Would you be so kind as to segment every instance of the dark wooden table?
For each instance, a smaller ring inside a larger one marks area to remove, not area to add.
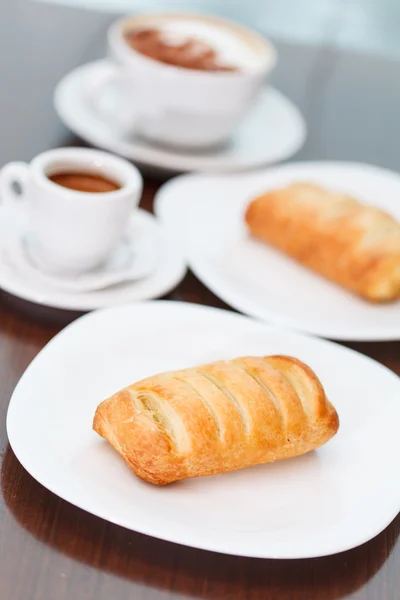
[[[231,557],[178,546],[130,532],[85,513],[48,492],[27,474],[17,461],[7,442],[5,420],[8,403],[16,383],[32,359],[60,329],[63,323],[77,316],[33,306],[3,294],[0,298],[0,452],[1,474],[0,517],[0,600],[169,600],[192,597],[213,600],[328,600],[336,598],[359,600],[400,600],[400,566],[399,517],[378,537],[362,547],[333,557],[296,561],[259,560]],[[298,104],[306,117],[310,130],[309,139],[297,159],[338,159],[370,162],[397,170],[400,166],[400,61],[346,53],[331,47],[310,48],[279,44],[280,64],[273,82]],[[0,166],[11,160],[27,160],[49,147],[79,143],[58,121],[52,107],[52,91],[59,78],[73,67],[104,54],[104,33],[110,20],[108,16],[19,0],[2,0],[0,10],[0,120]],[[400,343],[364,343],[351,346],[381,362],[400,374]],[[192,274],[188,276],[170,298],[219,306],[224,305],[200,284]],[[143,205],[150,210],[158,183],[148,179]]]

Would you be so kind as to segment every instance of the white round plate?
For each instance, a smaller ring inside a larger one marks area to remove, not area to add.
[[[389,304],[371,304],[308,270],[276,250],[249,237],[244,221],[244,212],[247,205],[257,194],[298,181],[310,181],[335,190],[348,192],[361,200],[378,206],[400,219],[400,177],[392,172],[362,164],[325,162],[308,162],[279,166],[260,173],[236,175],[191,175],[175,179],[160,190],[156,200],[156,213],[172,235],[181,242],[182,250],[189,262],[190,267],[201,281],[228,304],[244,313],[281,326],[337,340],[400,340],[400,301]]]
[[[18,261],[13,261],[8,248],[14,243],[15,239],[24,235],[23,224],[14,221],[6,209],[0,209],[0,288],[13,295],[28,301],[55,308],[76,311],[87,311],[120,304],[157,298],[166,295],[179,284],[186,274],[187,268],[181,252],[177,249],[175,240],[171,239],[158,220],[149,213],[140,209],[133,215],[133,226],[136,224],[141,230],[141,236],[146,228],[152,236],[157,235],[160,245],[158,256],[158,264],[148,277],[136,281],[126,282],[104,289],[89,291],[67,291],[53,285],[43,277],[38,276],[35,280],[33,268],[28,274],[25,268],[18,268]]]
[[[85,91],[90,88],[90,82],[104,77],[107,72],[115,68],[110,60],[100,60],[80,67],[68,74],[57,86],[54,97],[55,108],[62,121],[75,133],[91,144],[123,156],[141,165],[171,172],[202,171],[236,171],[282,161],[297,152],[304,143],[306,132],[305,122],[297,108],[284,96],[274,88],[266,88],[252,112],[241,126],[230,144],[226,148],[211,152],[177,151],[153,145],[137,138],[122,137],[120,133],[98,116],[85,96]]]
[[[57,272],[49,273],[34,259],[31,253],[32,242],[28,237],[17,235],[6,246],[3,241],[9,260],[17,270],[27,278],[39,283],[71,293],[75,292],[79,293],[106,289],[123,283],[143,280],[149,277],[157,267],[160,260],[160,255],[164,250],[165,242],[158,221],[154,219],[149,219],[140,211],[133,211],[126,226],[124,234],[119,243],[99,268],[79,275],[69,276]]]
[[[7,414],[7,431],[13,451],[26,470],[44,486],[69,502],[108,521],[151,536],[194,547],[238,555],[267,558],[302,558],[326,555],[346,550],[368,541],[384,529],[400,511],[400,481],[398,475],[400,448],[398,425],[400,418],[400,380],[394,373],[363,355],[329,342],[275,329],[234,313],[184,303],[159,301],[114,308],[92,313],[76,321],[52,340],[30,365],[15,389]],[[95,409],[103,399],[135,381],[157,372],[246,355],[267,355],[276,353],[294,355],[309,364],[321,378],[329,397],[339,412],[341,424],[338,434],[322,448],[303,457],[216,476],[188,480],[164,487],[147,484],[136,478],[119,455],[91,429]]]

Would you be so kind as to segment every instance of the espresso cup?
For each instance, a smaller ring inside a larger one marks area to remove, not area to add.
[[[142,179],[138,170],[127,161],[104,152],[81,148],[62,148],[48,151],[39,155],[29,164],[18,162],[9,163],[0,170],[0,199],[13,210],[22,210],[27,213],[27,228],[26,237],[27,247],[31,260],[45,272],[75,276],[97,268],[104,262],[119,242],[133,209],[139,205],[142,189]],[[18,185],[20,193],[15,190]]]
[[[87,96],[95,111],[125,135],[134,133],[152,142],[165,145],[191,149],[208,148],[225,143],[253,105],[276,62],[276,51],[268,41],[253,31],[222,19],[190,14],[169,14],[156,15],[152,14],[122,19],[112,25],[108,33],[108,47],[114,66],[99,79],[95,78],[88,83]],[[232,71],[198,70],[172,65],[149,57],[131,47],[125,38],[129,32],[154,28],[161,30],[173,26],[199,40],[204,39],[212,47],[226,55],[227,59],[238,68]],[[118,106],[111,107],[109,103],[103,101],[112,87],[118,97]]]

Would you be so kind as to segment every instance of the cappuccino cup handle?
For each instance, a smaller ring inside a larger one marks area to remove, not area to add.
[[[23,162],[11,162],[3,167],[0,171],[0,204],[3,203],[8,208],[20,212],[24,205],[26,199],[30,168],[28,164]]]
[[[117,66],[101,73],[96,73],[96,77],[89,81],[86,90],[86,97],[92,109],[100,119],[106,122],[121,133],[133,133],[137,119],[137,113],[132,107],[128,97],[128,85],[133,85],[127,82],[127,77],[120,71]]]

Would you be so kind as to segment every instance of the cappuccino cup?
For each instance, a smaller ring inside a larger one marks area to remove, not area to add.
[[[220,145],[227,141],[236,128],[251,109],[277,60],[276,52],[271,43],[253,31],[228,21],[217,18],[190,14],[176,14],[143,15],[119,20],[108,30],[108,46],[113,66],[102,78],[88,82],[87,99],[100,117],[108,121],[123,135],[137,135],[153,143],[190,149],[205,149]],[[104,99],[111,88],[118,97],[118,106],[111,107]]]

